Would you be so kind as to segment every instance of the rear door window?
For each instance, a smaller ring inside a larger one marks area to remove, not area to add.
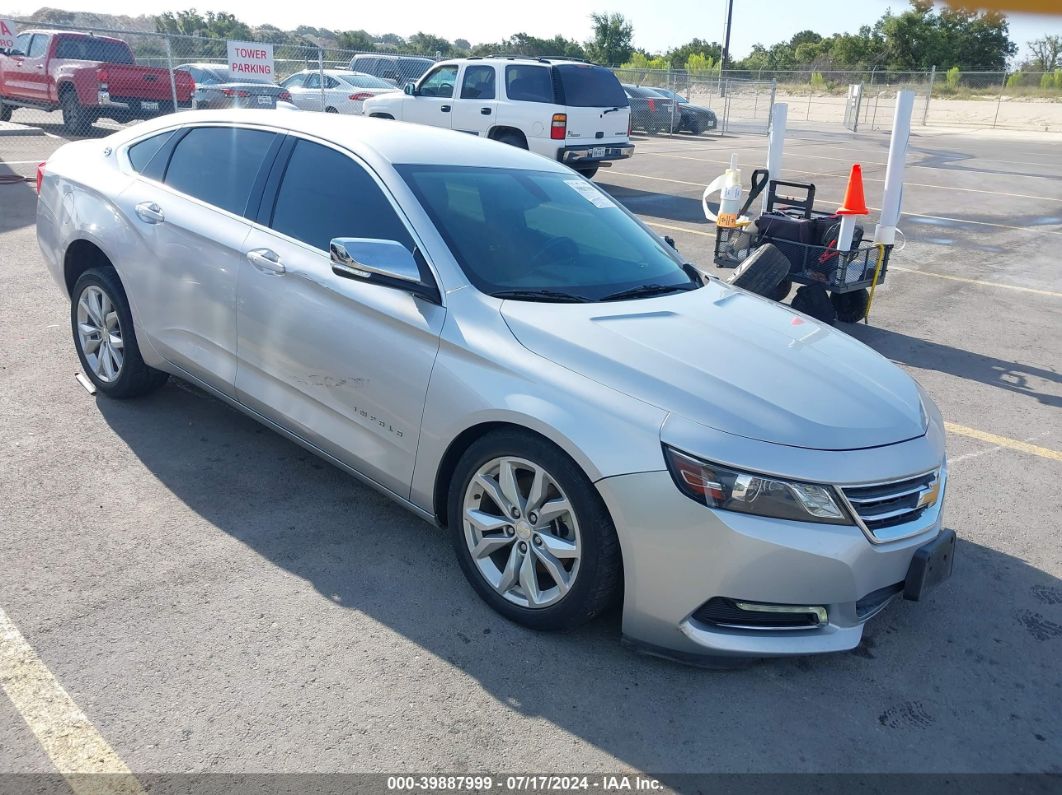
[[[274,230],[323,251],[328,251],[331,240],[338,237],[354,237],[393,240],[413,251],[415,243],[381,189],[367,171],[348,156],[334,149],[300,139],[292,152],[276,197],[270,225]]]
[[[164,182],[174,189],[212,205],[238,215],[244,215],[256,179],[275,138],[275,134],[267,131],[225,127],[203,127],[193,129],[177,143],[166,171]]]
[[[515,100],[548,103],[552,103],[556,101],[549,68],[544,66],[522,65],[508,65],[505,72],[506,86],[506,94],[510,100]]]
[[[55,57],[62,59],[81,60],[119,64],[133,64],[133,58],[132,53],[124,42],[112,41],[87,37],[61,38],[57,43]]]
[[[574,107],[623,107],[628,105],[625,93],[619,81],[611,71],[603,67],[589,64],[561,64],[553,67],[561,90],[562,104]]]
[[[466,66],[462,82],[460,99],[491,100],[495,99],[495,87],[496,75],[494,67],[482,65]]]

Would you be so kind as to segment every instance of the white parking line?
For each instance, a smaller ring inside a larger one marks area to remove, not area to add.
[[[968,224],[1038,234],[1045,234],[1062,236],[1062,230],[1053,230],[1040,227],[1019,226],[927,214],[903,211],[902,216],[922,218],[961,224]],[[610,172],[609,176],[621,176],[686,185],[699,188],[703,187],[701,183],[617,171]],[[826,205],[832,204],[831,200],[816,196],[816,201],[820,200]],[[872,211],[880,211],[880,208],[867,206]]]
[[[0,608],[0,685],[31,730],[56,768],[77,795],[141,795],[143,791],[135,777],[44,664],[2,608]],[[101,777],[87,774],[110,774]]]

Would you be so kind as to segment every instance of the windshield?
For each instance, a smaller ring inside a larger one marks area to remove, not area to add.
[[[356,73],[342,73],[335,76],[350,86],[358,88],[382,88],[392,90],[394,89],[394,85],[371,75]]]
[[[559,79],[563,100],[562,104],[574,107],[627,107],[628,101],[618,80],[612,72],[604,67],[587,64],[561,64],[554,66],[554,73]]]
[[[620,293],[645,288],[646,294],[692,289],[701,285],[684,268],[674,251],[647,232],[635,218],[590,182],[573,173],[555,173],[498,168],[416,165],[401,165],[396,168],[429,215],[473,285],[487,294],[524,299],[590,301],[618,299]]]

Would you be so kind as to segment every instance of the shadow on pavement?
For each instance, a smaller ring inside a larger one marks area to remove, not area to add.
[[[0,234],[35,224],[36,218],[36,202],[35,183],[24,181],[8,181],[20,177],[35,178],[36,168],[32,166],[10,166],[0,159]]]
[[[1057,697],[1062,581],[1015,558],[969,541],[961,541],[954,577],[919,604],[897,602],[869,623],[862,646],[848,654],[771,661],[740,671],[717,673],[639,656],[621,646],[616,613],[570,633],[538,634],[509,623],[482,604],[461,576],[446,534],[422,522],[348,476],[208,396],[172,380],[162,391],[139,401],[96,400],[105,421],[156,478],[201,518],[275,565],[313,585],[322,598],[318,603],[299,602],[299,620],[322,628],[322,644],[350,648],[327,631],[337,606],[361,612],[470,676],[505,709],[548,721],[569,734],[578,759],[578,743],[588,743],[618,759],[622,766],[656,772],[865,770],[927,771],[1062,771],[1057,755],[1058,713],[1046,704]],[[354,641],[363,655],[369,638]],[[206,608],[225,614],[221,604]],[[291,677],[311,676],[295,669]]]
[[[1062,395],[1040,392],[1029,382],[1039,380],[1062,386],[1062,372],[1007,361],[881,328],[862,324],[843,325],[845,331],[890,359],[913,367],[941,372],[1034,398],[1045,405],[1062,408]]]
[[[703,226],[706,232],[714,233],[714,226],[708,226],[705,217],[699,196],[694,197],[641,190],[609,183],[608,174],[600,175],[595,180],[599,186],[633,213],[650,218],[664,219]],[[709,202],[716,208],[716,202]]]

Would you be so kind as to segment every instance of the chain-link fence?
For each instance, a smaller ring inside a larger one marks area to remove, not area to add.
[[[665,94],[666,118],[640,100],[631,100],[636,119],[642,120],[641,131],[665,135],[760,134],[768,131],[771,105],[776,101],[789,103],[789,124],[839,129],[845,124],[848,87],[854,84],[863,86],[856,130],[886,129],[891,123],[897,90],[912,89],[919,95],[914,123],[934,126],[995,127],[1029,130],[1062,130],[1062,73],[943,71],[898,72],[887,70],[729,70],[725,73],[614,68],[617,77],[626,85],[662,90]],[[38,107],[0,106],[0,118],[77,134],[102,134],[118,125],[196,103],[189,97],[186,79],[176,79],[174,69],[190,64],[227,65],[227,41],[216,38],[163,34],[147,31],[41,25],[19,20],[20,29],[66,29],[119,38],[128,44],[138,64],[162,70],[154,79],[162,83],[160,96],[150,101],[117,102],[122,98],[102,90],[89,99],[108,106],[74,112],[54,104],[60,98],[42,99]],[[303,70],[319,72],[312,85],[319,87],[321,102],[306,105],[307,109],[332,110],[325,99],[327,69],[349,69],[352,59],[365,51],[278,42],[273,45],[276,84]],[[429,62],[424,55],[372,52],[373,56],[394,55]]]

